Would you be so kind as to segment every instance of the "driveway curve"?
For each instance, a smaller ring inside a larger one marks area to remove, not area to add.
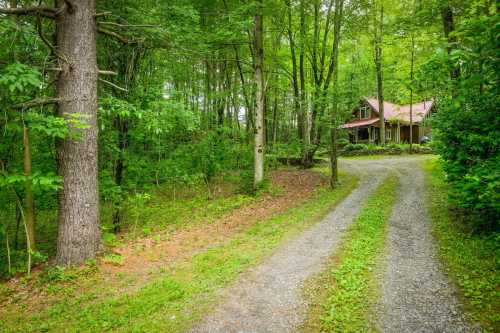
[[[443,274],[437,260],[424,203],[424,181],[419,165],[422,157],[396,157],[368,160],[341,160],[340,167],[361,177],[358,187],[322,220],[300,235],[284,244],[261,264],[245,273],[230,287],[226,289],[219,305],[190,331],[194,333],[233,333],[295,332],[304,319],[307,304],[301,298],[303,283],[310,277],[323,269],[324,265],[340,243],[343,236],[357,215],[364,202],[390,171],[394,171],[400,175],[402,186],[390,221],[387,251],[382,270],[379,275],[382,296],[376,308],[375,326],[382,332],[467,332],[472,331],[462,316],[452,288]]]

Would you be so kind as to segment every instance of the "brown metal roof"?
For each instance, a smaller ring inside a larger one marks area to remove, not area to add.
[[[404,105],[402,106],[387,102],[384,101],[384,118],[389,121],[392,120],[399,120],[405,122],[409,122],[410,118],[410,105]],[[424,101],[424,102],[413,104],[412,110],[412,114],[413,122],[421,122],[430,111],[433,106],[433,101]],[[373,98],[365,98],[366,103],[376,112],[379,113],[379,104],[377,99]]]

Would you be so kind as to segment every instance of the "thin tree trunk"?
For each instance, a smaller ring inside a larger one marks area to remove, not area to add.
[[[26,177],[25,184],[25,196],[24,201],[26,205],[26,217],[27,245],[28,251],[36,251],[36,239],[35,216],[35,208],[32,187],[31,147],[29,137],[29,130],[23,120],[23,160],[24,176]],[[21,218],[21,209],[23,208],[16,205],[16,218],[15,247],[16,251],[18,248],[18,235]],[[10,8],[17,8],[18,5],[17,0],[10,0]],[[12,56],[14,61],[17,62],[17,54],[14,49]],[[15,25],[17,23],[17,18],[14,14],[11,18]],[[8,253],[9,267],[9,275],[10,273],[10,249],[8,246],[9,255]],[[7,240],[7,247],[8,245],[8,238]]]
[[[118,131],[118,159],[116,163],[115,170],[115,184],[120,188],[122,187],[125,169],[125,157],[126,151],[128,144],[128,139],[129,121],[126,119],[122,119],[119,115],[115,120],[115,127]],[[119,202],[113,214],[113,228],[115,233],[120,231],[121,216],[122,210]]]
[[[383,4],[381,4],[380,9],[380,20],[375,28],[376,33],[375,40],[375,60],[377,83],[377,92],[379,109],[380,123],[380,144],[385,146],[385,126],[384,105],[383,84],[382,61],[382,50],[383,28],[383,17],[384,13]]]
[[[257,12],[254,18],[254,52],[255,56],[254,67],[254,79],[256,87],[256,111],[255,126],[254,179],[254,186],[256,189],[263,180],[264,176],[264,107],[265,93],[263,67],[264,54],[263,45],[263,31],[262,0],[257,0]]]
[[[334,28],[334,44],[333,42],[331,69],[333,66],[333,83],[334,97],[331,118],[331,151],[330,155],[331,169],[331,173],[330,184],[332,188],[335,188],[338,182],[337,140],[338,114],[338,100],[339,96],[338,91],[338,58],[340,41],[341,35],[340,35],[343,16],[343,8],[344,0],[336,0],[335,3]],[[330,80],[328,76],[326,85]],[[324,86],[328,90],[328,85]],[[325,97],[327,92],[325,89]],[[330,77],[330,70],[328,75]]]
[[[273,112],[272,131],[272,139],[273,147],[276,143],[277,135],[277,126],[278,116],[277,118],[278,110],[278,95],[279,93],[278,89],[275,89],[275,93],[273,107]]]
[[[300,89],[300,106],[302,114],[303,126],[304,126],[303,131],[304,147],[305,147],[304,151],[307,151],[307,148],[310,144],[310,130],[308,112],[308,108],[306,96],[305,78],[305,68],[304,64],[305,56],[305,43],[306,33],[305,12],[305,8],[304,1],[306,0],[301,0],[300,5],[300,39],[299,62],[299,67]]]
[[[298,135],[299,139],[304,139],[304,116],[301,111],[298,76],[297,69],[297,65],[296,48],[295,41],[293,36],[292,27],[292,11],[291,4],[290,0],[286,0],[286,4],[288,8],[288,37],[290,45],[291,58],[292,62],[292,82],[294,97],[294,110],[297,116],[297,123]]]
[[[68,118],[76,117],[85,124],[85,128],[78,128],[70,124],[71,136],[58,143],[58,171],[64,180],[62,189],[59,194],[59,222],[56,263],[64,266],[81,263],[90,258],[94,258],[99,248],[100,242],[99,217],[99,202],[97,176],[98,137],[97,120],[97,88],[98,72],[96,58],[96,45],[95,0],[82,0],[70,6],[66,12],[56,18],[58,51],[68,60],[60,62],[61,70],[57,85],[57,96],[60,100],[58,110],[61,117]],[[65,0],[57,0],[58,8],[66,5]]]
[[[31,154],[31,147],[29,137],[29,131],[26,125],[27,124],[23,124],[23,144],[24,150],[23,154],[24,172],[24,176],[26,177],[25,184],[25,193],[26,215],[25,213],[28,245],[30,251],[36,251],[36,241],[35,218],[35,208],[32,187],[32,182],[31,175],[32,177]]]
[[[448,43],[447,51],[449,55],[455,47],[455,43],[457,42],[457,38],[450,34],[455,30],[454,26],[454,22],[453,9],[447,1],[446,4],[442,6],[441,10],[441,14],[443,22],[443,31]],[[451,70],[450,75],[451,79],[453,80],[457,79],[460,75],[460,68],[456,67]]]
[[[410,142],[409,153],[412,154],[413,136],[413,87],[414,67],[415,45],[415,39],[413,34],[412,32],[411,39],[411,58],[410,79]]]
[[[14,238],[14,249],[17,250],[19,249],[18,244],[19,243],[18,236],[20,227],[21,217],[20,211],[18,206],[16,205],[15,213],[16,217],[16,226]]]
[[[17,0],[10,0],[10,7],[13,8],[17,8],[18,4]],[[11,48],[13,49],[12,54],[14,62],[17,62],[17,55],[15,47]],[[16,26],[17,22],[17,17],[16,15],[12,15],[11,18],[12,21]],[[17,41],[17,32],[13,41],[14,46]]]

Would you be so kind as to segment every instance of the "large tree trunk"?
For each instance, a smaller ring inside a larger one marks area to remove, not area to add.
[[[67,119],[77,118],[86,126],[82,128],[70,123],[71,136],[58,143],[58,164],[59,174],[64,178],[63,187],[59,195],[59,224],[56,261],[58,265],[78,264],[89,258],[94,258],[99,248],[100,239],[99,220],[99,204],[97,174],[97,144],[98,140],[97,119],[97,88],[98,72],[96,60],[96,41],[95,0],[82,0],[74,3],[64,14],[59,16],[56,22],[58,51],[66,59],[59,62],[62,69],[58,80],[57,93],[59,100],[59,115]],[[66,4],[64,0],[57,0],[59,8]]]
[[[375,62],[377,82],[377,94],[379,107],[380,125],[380,144],[385,145],[385,128],[384,105],[383,85],[382,62],[382,50],[383,26],[383,5],[381,5],[380,10],[380,19],[378,23],[378,28],[376,25],[375,28],[376,33],[375,40]]]
[[[262,5],[262,0],[257,0],[257,12],[254,19],[254,52],[255,56],[254,67],[254,79],[256,87],[256,101],[255,134],[254,171],[254,185],[255,189],[263,180],[264,174],[264,112],[265,92],[263,72],[263,61],[264,57],[263,42],[263,28]]]

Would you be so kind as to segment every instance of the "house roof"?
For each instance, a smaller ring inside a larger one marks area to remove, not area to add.
[[[369,125],[373,124],[379,121],[379,118],[373,118],[369,119],[366,119],[358,120],[342,125],[341,128],[351,128]]]
[[[386,121],[396,121],[398,120],[404,123],[409,123],[410,119],[410,105],[399,105],[385,101],[384,102],[384,117]],[[431,100],[418,103],[412,105],[412,119],[414,123],[420,123],[431,110],[433,106],[434,102]],[[356,120],[343,125],[340,127],[345,129],[371,125],[379,121],[379,117],[373,117],[375,118]],[[363,100],[378,116],[379,112],[379,107],[378,100],[374,98],[364,98]]]
[[[389,121],[392,120],[399,120],[405,122],[410,122],[410,105],[404,105],[400,106],[389,102],[384,101],[384,118]],[[412,110],[412,114],[413,122],[421,122],[430,111],[433,106],[433,101],[424,101],[419,103],[413,104]],[[366,102],[375,112],[379,113],[379,104],[377,99],[373,98],[363,98]]]

